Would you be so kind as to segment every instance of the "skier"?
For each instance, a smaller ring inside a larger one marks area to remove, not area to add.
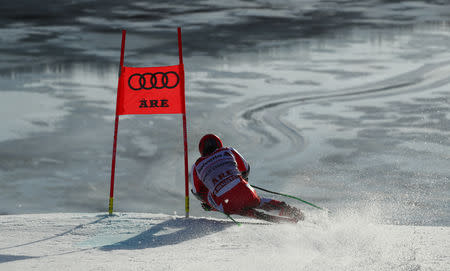
[[[192,170],[193,186],[192,193],[199,199],[204,210],[208,211],[212,210],[222,212],[226,214],[234,214],[261,219],[273,222],[291,222],[296,223],[304,218],[303,214],[299,209],[292,207],[281,201],[259,197],[255,191],[248,183],[248,176],[250,171],[250,167],[247,161],[234,149],[230,147],[223,147],[223,143],[219,137],[213,134],[207,134],[201,138],[199,145],[199,150],[201,157],[194,163]],[[278,216],[268,214],[255,209],[261,209],[265,211],[278,211]]]

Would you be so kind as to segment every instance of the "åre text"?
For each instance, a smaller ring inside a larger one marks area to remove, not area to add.
[[[165,99],[159,100],[153,100],[141,99],[140,102],[139,108],[145,108],[162,107],[169,107],[168,100],[163,100]]]

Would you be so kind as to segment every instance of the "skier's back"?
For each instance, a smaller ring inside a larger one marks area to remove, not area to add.
[[[303,219],[303,215],[301,211],[282,202],[272,199],[260,198],[247,181],[250,169],[248,162],[242,156],[239,152],[230,147],[224,147],[220,138],[212,134],[208,134],[203,136],[199,143],[199,151],[201,156],[195,163],[192,170],[192,174],[194,186],[192,191],[202,203],[204,210],[216,210],[228,214],[235,214],[273,221],[287,221],[296,222]],[[266,211],[279,210],[279,215],[283,215],[289,216],[289,219],[270,216],[254,209],[262,209]]]

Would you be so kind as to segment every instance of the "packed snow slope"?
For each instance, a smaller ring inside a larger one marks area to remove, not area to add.
[[[238,226],[229,220],[206,217],[194,217],[188,218],[158,214],[132,213],[119,213],[113,216],[96,213],[51,213],[53,214],[10,215],[0,216],[0,270],[207,270],[412,270],[449,270],[450,264],[450,227],[432,226],[408,226],[379,224],[369,215],[350,213],[340,213],[329,216],[322,213],[308,213],[308,220],[298,224],[270,224],[235,216],[243,225]]]

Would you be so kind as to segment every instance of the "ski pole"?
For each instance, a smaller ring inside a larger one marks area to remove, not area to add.
[[[222,214],[224,214],[230,219],[238,226],[241,226],[241,223],[237,221],[228,214],[224,213]]]
[[[330,212],[328,211],[330,210],[326,210],[312,203],[306,201],[302,199],[301,198],[286,194],[281,193],[268,190],[254,185],[250,185],[255,188],[266,192],[283,196],[295,199],[309,205],[319,209],[322,210]]]
[[[236,220],[228,214],[220,210],[215,210],[225,215],[226,216],[236,224],[237,226],[241,226],[241,223]]]

